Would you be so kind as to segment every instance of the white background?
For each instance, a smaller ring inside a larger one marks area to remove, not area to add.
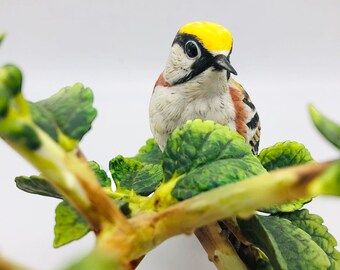
[[[5,31],[9,34],[0,50],[0,65],[9,62],[18,64],[24,71],[24,93],[27,98],[34,101],[48,97],[62,87],[79,81],[93,89],[98,116],[93,125],[92,131],[84,138],[81,147],[89,159],[96,160],[106,169],[111,158],[119,154],[131,157],[151,134],[148,124],[148,103],[154,83],[164,66],[173,39],[179,27],[188,22],[198,20],[214,21],[228,27],[234,35],[234,48],[231,61],[239,74],[236,79],[247,89],[259,111],[263,128],[261,148],[269,146],[279,141],[294,140],[304,143],[318,161],[338,158],[338,153],[315,130],[308,115],[307,104],[311,102],[327,115],[340,123],[340,1],[324,0],[208,1],[105,1],[88,1],[0,0],[0,32]],[[0,254],[35,269],[58,269],[74,259],[80,257],[90,250],[94,242],[92,235],[57,250],[52,249],[54,218],[54,209],[58,200],[27,194],[15,188],[14,176],[36,174],[35,170],[5,144],[0,141]],[[146,257],[140,265],[141,270],[164,269],[214,269],[194,237],[180,236],[166,242]],[[340,228],[337,217],[340,201],[329,197],[316,199],[308,206],[313,212],[322,215],[331,232],[340,242]]]

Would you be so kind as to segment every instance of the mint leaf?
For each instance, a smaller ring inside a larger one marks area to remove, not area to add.
[[[35,124],[36,124],[51,137],[54,141],[58,142],[58,125],[54,118],[53,113],[48,110],[42,106],[36,103],[28,102],[29,107],[32,119]]]
[[[19,68],[13,65],[9,64],[0,68],[0,119],[6,116],[9,110],[11,98],[16,96],[21,92],[22,80],[22,74]]]
[[[163,175],[161,165],[156,165],[143,163],[133,158],[125,158],[119,155],[115,158],[111,160],[109,166],[112,177],[114,180],[118,190],[120,189],[127,190],[133,190],[137,195],[147,196],[153,192],[157,187],[163,179]]]
[[[142,147],[140,149],[138,153],[135,157],[135,159],[143,163],[158,164],[160,164],[162,159],[162,153],[155,139],[151,138],[146,141],[146,145],[145,145]]]
[[[329,270],[340,269],[340,253],[334,248],[337,246],[337,242],[335,238],[328,232],[328,228],[323,225],[323,219],[319,216],[314,214],[310,214],[307,209],[302,209],[304,210],[297,211],[290,213],[280,213],[279,216],[286,219],[290,220],[292,223],[294,225],[306,232],[311,236],[314,242],[318,244],[327,255],[332,265],[327,269]]]
[[[34,194],[52,197],[61,199],[62,197],[54,188],[53,186],[41,176],[20,176],[15,178],[16,186],[20,189],[26,192]],[[111,187],[111,179],[107,175],[105,171],[101,169],[97,163],[93,161],[89,161],[89,165],[96,175],[99,182],[102,187]]]
[[[310,105],[309,108],[312,119],[314,123],[314,124],[323,136],[330,142],[339,149],[340,149],[340,126],[320,113],[313,105]]]
[[[54,141],[58,142],[58,125],[56,121],[54,119],[53,114],[42,106],[36,103],[30,102],[28,102],[33,122],[36,124],[51,137]]]
[[[85,88],[81,83],[77,83],[71,87],[66,87],[62,89],[56,94],[47,99],[39,101],[35,103],[30,103],[30,109],[31,109],[34,122],[38,125],[54,139],[58,141],[63,146],[69,150],[75,149],[76,142],[79,142],[86,133],[90,130],[92,122],[96,116],[96,110],[92,107],[93,99],[93,95],[90,88]]]
[[[258,210],[267,213],[272,213],[272,214],[276,213],[287,212],[292,212],[302,208],[303,206],[311,201],[311,199],[301,199],[297,200],[294,200],[287,203],[282,204],[260,209]]]
[[[90,161],[89,164],[92,170],[94,171],[99,182],[102,187],[111,187],[111,179],[108,177],[106,172],[100,168],[99,164],[94,161]]]
[[[242,180],[258,174],[266,172],[255,155],[252,154],[251,147],[245,143],[244,138],[236,132],[231,131],[229,127],[220,125],[211,121],[203,121],[198,119],[193,121],[189,121],[182,127],[175,130],[170,137],[165,148],[163,158],[163,168],[166,181],[177,178],[181,176],[177,183],[172,191],[172,195],[179,200],[187,199],[200,193],[217,187],[223,185]]]
[[[288,270],[305,269],[314,270],[327,269],[331,269],[331,263],[327,255],[319,245],[317,244],[309,233],[297,226],[288,219],[276,215],[264,216],[257,215],[248,220],[240,220],[238,221],[243,234],[247,239],[262,250],[268,257],[274,269],[284,269]],[[308,222],[306,224],[307,227],[313,227],[314,225]]]
[[[10,99],[11,97],[6,85],[1,81],[1,77],[0,79],[0,118],[5,117],[7,114],[9,109]]]
[[[71,138],[80,141],[83,136],[91,127],[92,122],[96,116],[96,110],[92,107],[93,99],[93,94],[90,88],[85,88],[81,83],[77,83],[71,87],[66,87],[62,89],[56,94],[47,99],[37,102],[37,104],[47,109],[52,113],[62,132]]]
[[[1,33],[0,36],[0,46],[4,40],[6,36],[6,34],[5,33]]]
[[[246,158],[240,160],[229,159],[213,161],[212,162],[195,169],[191,171],[180,179],[173,190],[172,195],[179,200],[185,200],[201,193],[223,185],[229,184],[235,182],[249,178],[252,176],[260,174],[265,172],[258,162]]]
[[[15,144],[21,147],[27,148],[29,150],[36,150],[41,146],[41,142],[34,128],[30,122],[29,113],[27,108],[27,104],[21,93],[22,81],[22,74],[19,68],[14,65],[8,64],[0,68],[0,118],[1,122],[0,135],[2,138]]]
[[[79,239],[86,235],[91,229],[85,219],[71,206],[67,202],[63,201],[56,207],[55,214],[55,221],[56,221],[54,229],[54,247],[57,248]],[[121,200],[113,200],[117,205],[125,216],[129,217],[131,211],[129,207],[129,203],[125,201]]]
[[[34,123],[38,125],[43,130],[54,140],[60,144],[65,150],[69,151],[75,149],[78,143],[85,134],[91,128],[91,124],[96,115],[96,110],[92,107],[93,99],[92,91],[88,88],[84,88],[82,84],[78,83],[71,87],[66,87],[62,89],[56,94],[49,98],[35,103],[24,101],[22,95],[18,96],[21,91],[22,76],[20,70],[11,64],[0,68],[0,117],[5,117],[10,109],[10,100],[16,96],[16,101],[11,105],[11,109],[17,112],[11,116],[20,115],[30,120],[30,115]],[[10,121],[3,127],[2,136],[7,139],[19,143],[32,150],[36,150],[40,145],[39,139],[34,129],[29,122],[19,121]],[[15,105],[15,102],[20,102]]]
[[[282,143],[283,142],[278,143],[273,146],[263,149],[259,155],[260,163],[265,167],[267,171],[271,171],[280,168],[286,167],[303,164],[314,160],[308,150],[304,145],[297,142],[286,141]]]
[[[20,176],[15,178],[16,186],[20,189],[26,192],[40,195],[52,197],[61,199],[62,197],[46,180],[39,176],[32,176],[28,177],[24,176]]]
[[[10,97],[14,97],[21,93],[22,83],[22,75],[21,70],[16,66],[11,64],[7,64],[0,68],[0,84],[3,88],[4,86],[8,92],[10,96]]]
[[[55,219],[56,223],[54,229],[55,238],[54,239],[54,247],[57,248],[76,240],[80,239],[84,236],[91,230],[89,226],[85,220],[80,216],[76,210],[63,200],[57,207],[55,212],[57,217]]]
[[[304,145],[297,142],[286,141],[278,143],[273,146],[263,149],[259,155],[259,159],[262,165],[269,171],[281,168],[304,164],[313,161],[313,159],[309,151]],[[305,204],[311,201],[311,199],[301,199],[299,200],[295,200],[288,203],[270,207],[265,209],[261,209],[261,211],[266,212],[272,213],[283,212],[291,212],[299,209]]]
[[[5,127],[6,129],[0,131],[1,133],[0,135],[4,138],[17,144],[22,146],[23,147],[33,151],[37,150],[41,145],[41,142],[36,132],[33,127],[29,124],[14,121],[10,123]]]

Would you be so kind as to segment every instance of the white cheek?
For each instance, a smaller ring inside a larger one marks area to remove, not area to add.
[[[174,44],[171,49],[166,65],[163,75],[166,80],[167,81],[171,84],[177,81],[182,78],[190,72],[191,70],[190,68],[194,61],[194,60],[188,58],[185,54],[183,50],[178,44]]]

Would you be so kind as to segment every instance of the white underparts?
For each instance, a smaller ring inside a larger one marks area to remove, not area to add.
[[[189,120],[197,119],[212,120],[223,125],[228,125],[231,129],[236,130],[235,123],[235,112],[233,103],[228,90],[228,84],[225,71],[214,71],[211,67],[205,71],[187,82],[170,87],[157,86],[151,99],[149,111],[150,117],[150,124],[153,134],[161,149],[164,149],[167,140],[169,136],[175,128],[182,125]]]

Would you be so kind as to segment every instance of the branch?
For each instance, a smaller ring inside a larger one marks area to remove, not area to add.
[[[221,229],[217,222],[215,222],[202,227],[195,230],[195,234],[201,244],[204,248],[208,255],[209,260],[214,263],[217,269],[226,270],[231,269],[247,270],[247,268],[240,258],[237,253],[233,247],[229,242],[226,236],[221,234]]]
[[[107,226],[114,226],[126,233],[130,230],[130,226],[127,220],[117,207],[101,188],[96,177],[86,162],[82,160],[72,153],[65,150],[58,144],[38,126],[32,120],[28,103],[24,98],[21,92],[22,75],[19,69],[12,65],[6,65],[0,69],[0,137],[4,139],[11,147],[26,159],[43,174],[47,181],[55,187],[88,221],[97,234]]]
[[[28,268],[25,268],[16,264],[12,264],[14,263],[7,261],[9,260],[5,260],[5,259],[0,257],[0,269],[3,270],[24,270]]]
[[[246,218],[255,213],[257,209],[263,208],[301,198],[308,198],[313,197],[319,194],[327,194],[340,195],[340,166],[338,161],[316,164],[314,163],[275,171],[270,173],[261,175],[242,181],[214,189],[174,205],[158,213],[146,213],[128,220],[134,229],[134,234],[126,235],[119,233],[106,234],[99,237],[97,244],[97,249],[114,250],[122,256],[130,261],[140,257],[170,237],[183,233],[190,234],[197,228],[204,226],[217,220],[234,217],[241,217]]]
[[[41,143],[40,147],[35,152],[12,141],[6,140],[10,146],[26,159],[42,173],[48,182],[54,186],[89,222],[95,232],[101,231],[106,223],[117,226],[126,232],[129,227],[129,223],[117,207],[105,193],[100,186],[94,174],[91,170],[87,163],[76,157],[74,154],[67,152],[56,143],[38,127],[31,122],[30,125],[36,133]]]

